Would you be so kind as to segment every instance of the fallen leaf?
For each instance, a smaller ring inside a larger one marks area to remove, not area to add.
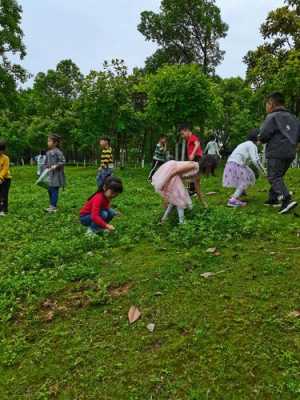
[[[215,273],[211,272],[207,272],[200,275],[202,277],[206,279],[210,278],[211,277],[215,276],[219,274],[221,274],[227,271],[223,270],[220,270],[222,271],[219,271]]]
[[[205,194],[208,196],[216,195],[218,193],[216,192],[209,192]]]
[[[221,256],[221,253],[218,251],[217,251],[213,253],[215,257],[216,256]]]
[[[139,310],[136,306],[131,306],[128,313],[128,319],[130,324],[132,324],[138,320],[141,316],[141,312]]]
[[[211,248],[209,248],[205,251],[208,253],[212,254],[216,252],[217,250],[217,248],[215,247]]]
[[[202,277],[206,279],[210,277],[215,276],[215,273],[210,272],[206,272],[206,273],[201,274]]]
[[[162,296],[163,294],[164,293],[157,291],[159,292],[157,292],[153,295],[158,296]]]
[[[49,299],[46,299],[43,303],[43,305],[42,303],[43,308],[47,308],[51,309],[56,308],[57,304],[56,301],[53,301]]]
[[[132,286],[132,284],[130,283],[126,283],[118,287],[110,287],[109,290],[109,294],[114,298],[120,297],[121,296],[127,294],[129,290]]]
[[[55,312],[51,311],[47,313],[45,319],[47,322],[51,322],[53,319],[54,317],[54,313]]]
[[[300,317],[300,310],[295,310],[291,312],[287,315],[289,316],[287,317],[298,318]]]
[[[147,326],[148,331],[152,333],[154,332],[155,328],[155,324],[153,323],[149,323]]]

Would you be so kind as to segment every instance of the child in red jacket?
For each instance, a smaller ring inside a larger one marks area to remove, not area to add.
[[[112,199],[116,197],[123,192],[123,187],[122,182],[119,178],[115,177],[110,177],[106,179],[106,180],[102,188],[101,186],[98,191],[90,197],[80,211],[80,220],[81,224],[88,227],[87,235],[96,234],[105,231],[105,230],[111,232],[115,230],[114,226],[110,224],[111,221],[118,213],[111,208],[110,207],[110,203]]]

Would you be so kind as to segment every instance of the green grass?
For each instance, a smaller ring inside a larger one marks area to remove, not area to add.
[[[292,311],[300,308],[300,275],[299,270],[300,228],[298,215],[279,216],[274,210],[262,207],[268,185],[263,179],[249,192],[250,204],[245,210],[233,210],[225,207],[227,192],[221,189],[220,177],[203,180],[204,191],[218,191],[217,195],[209,197],[210,209],[205,211],[196,203],[193,211],[187,214],[187,224],[179,228],[175,217],[163,227],[157,225],[161,211],[161,201],[146,180],[146,171],[128,170],[121,173],[126,189],[123,195],[114,201],[124,216],[114,222],[118,232],[106,237],[86,238],[78,220],[78,209],[94,189],[94,173],[92,169],[71,168],[67,170],[69,186],[60,199],[60,212],[56,215],[45,215],[42,208],[47,206],[47,193],[33,184],[35,178],[33,168],[14,168],[9,217],[0,220],[0,310],[1,326],[0,359],[0,399],[70,399],[171,400],[300,399],[300,320],[287,316]],[[139,306],[143,317],[130,327],[126,316],[131,305]],[[288,177],[290,188],[296,191],[299,186],[300,171],[292,170]],[[209,279],[201,277],[203,272],[223,272]],[[217,256],[207,253],[208,247],[217,247],[221,255]],[[151,334],[147,329],[148,323],[155,323],[155,331]]]

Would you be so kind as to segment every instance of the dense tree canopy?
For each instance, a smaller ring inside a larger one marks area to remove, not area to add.
[[[98,141],[101,136],[110,136],[116,159],[135,161],[145,159],[150,160],[155,143],[160,134],[169,134],[171,145],[175,143],[177,136],[177,125],[187,121],[200,130],[200,135],[204,140],[213,132],[223,137],[229,148],[242,141],[249,129],[259,126],[264,116],[264,97],[271,90],[281,90],[287,98],[289,107],[300,115],[300,96],[299,1],[287,0],[285,5],[270,13],[261,28],[263,43],[255,50],[249,51],[245,58],[247,69],[246,80],[236,77],[222,79],[213,73],[216,66],[221,62],[223,54],[219,46],[219,39],[225,37],[228,28],[222,19],[220,11],[213,0],[162,0],[160,13],[143,12],[138,28],[148,40],[156,41],[159,49],[146,62],[146,67],[129,72],[124,61],[117,59],[104,63],[103,67],[84,76],[77,65],[71,60],[63,60],[53,69],[38,73],[34,78],[32,88],[18,88],[17,83],[26,77],[25,71],[9,62],[9,55],[14,52],[22,57],[26,56],[20,24],[22,11],[15,0],[0,0],[0,50],[1,54],[0,73],[0,135],[8,139],[10,155],[15,160],[28,159],[46,146],[46,137],[49,132],[58,132],[63,138],[63,148],[69,160],[96,160],[99,154]]]
[[[153,70],[153,66],[160,66],[167,63],[182,64],[196,63],[200,65],[205,73],[213,72],[216,66],[222,61],[224,52],[220,48],[219,43],[219,39],[226,37],[228,26],[222,20],[220,10],[215,4],[215,0],[162,0],[161,7],[159,14],[151,11],[144,11],[141,15],[141,21],[138,28],[145,38],[158,44],[159,49],[146,63],[146,67]]]

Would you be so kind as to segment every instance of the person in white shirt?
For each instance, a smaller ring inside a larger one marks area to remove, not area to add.
[[[215,176],[215,171],[218,166],[220,158],[221,160],[220,147],[215,138],[211,138],[211,139],[207,144],[204,150],[204,155],[201,161],[200,166],[200,171],[203,175],[210,176],[210,175]]]
[[[252,163],[258,170],[264,174],[266,174],[260,160],[257,147],[259,130],[254,128],[249,134],[246,141],[236,147],[235,149],[228,159],[225,168],[223,176],[223,186],[237,189],[236,190],[229,200],[227,205],[230,207],[238,207],[245,206],[248,204],[239,199],[249,186],[254,185],[256,182],[255,172],[248,166]]]
[[[215,138],[214,138],[208,142],[205,148],[204,153],[208,155],[217,156],[215,157],[221,158],[220,152],[220,148],[218,143],[217,142]]]
[[[35,160],[37,164],[37,176],[40,176],[43,172],[44,171],[46,166],[45,167],[46,161],[46,151],[42,150],[39,155],[35,157]]]

